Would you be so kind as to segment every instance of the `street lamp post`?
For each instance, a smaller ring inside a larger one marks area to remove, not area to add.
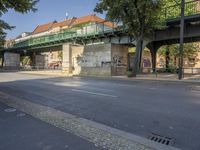
[[[180,50],[179,54],[180,52],[179,57],[179,79],[180,81],[183,77],[183,58],[184,44],[184,23],[185,9],[185,0],[182,0],[181,3],[181,16],[180,31]]]

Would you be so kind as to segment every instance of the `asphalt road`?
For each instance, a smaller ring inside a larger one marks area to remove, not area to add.
[[[20,150],[91,150],[100,150],[101,148],[96,147],[93,144],[86,141],[82,139],[55,127],[41,121],[19,111],[9,107],[1,103],[0,104],[0,150],[15,150],[13,149]]]
[[[26,100],[58,109],[65,112],[98,122],[122,130],[144,137],[146,137],[152,133],[175,139],[173,146],[186,150],[200,150],[200,85],[187,83],[174,83],[151,81],[130,81],[95,78],[81,78],[77,77],[61,78],[57,78],[45,76],[28,75],[15,73],[0,73],[0,90],[6,93]]]

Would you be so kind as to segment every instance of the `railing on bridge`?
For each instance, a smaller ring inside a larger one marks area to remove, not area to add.
[[[190,16],[200,14],[200,1],[198,0],[194,0],[196,1],[190,1],[185,3],[185,16]],[[165,20],[167,20],[176,19],[181,17],[181,4],[176,4],[178,5],[174,5],[166,8],[165,11]]]
[[[93,28],[91,28],[88,30],[87,31],[87,26],[85,27],[86,29],[81,31],[82,32],[77,32],[77,30],[73,29],[69,29],[58,33],[54,33],[39,37],[31,38],[25,41],[22,41],[13,45],[13,48],[29,47],[37,45],[46,44],[46,43],[62,41],[67,40],[71,40],[80,38],[85,37],[85,38],[93,36],[98,36],[107,33],[113,33],[116,31],[122,31],[123,29],[124,28],[120,25],[117,26],[114,22],[112,27],[109,28],[103,23],[100,24],[102,25],[98,25],[94,23]],[[167,8],[166,7],[164,14],[162,18],[165,20],[176,19],[180,17],[181,11],[181,6],[180,4],[178,5],[171,6]],[[199,0],[195,0],[195,1],[186,2],[185,4],[185,8],[186,12],[185,16],[200,14],[200,2]]]
[[[13,46],[13,48],[27,47],[37,45],[53,42],[63,41],[69,39],[75,39],[83,37],[87,37],[96,36],[107,33],[111,33],[121,29],[122,28],[115,28],[118,26],[114,23],[113,22],[113,27],[107,27],[103,22],[99,28],[99,25],[93,25],[89,27],[86,26],[85,29],[78,32],[78,30],[74,29],[74,28],[59,32],[60,33],[56,33],[48,34],[43,36],[32,38],[29,39],[21,42],[15,43]]]

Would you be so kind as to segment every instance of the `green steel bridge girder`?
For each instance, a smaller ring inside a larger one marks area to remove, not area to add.
[[[13,47],[12,48],[4,49],[4,51],[11,52],[18,52],[22,51],[22,53],[25,51],[31,51],[40,50],[42,53],[43,49],[43,48],[59,46],[61,46],[66,43],[77,44],[83,45],[90,44],[98,42],[105,42],[109,43],[113,42],[111,40],[112,38],[115,43],[119,42],[120,36],[123,36],[126,40],[125,44],[130,43],[133,38],[127,35],[128,34],[124,35],[124,34],[122,35],[121,32],[115,31],[116,32],[112,32],[97,34],[92,34],[85,36],[78,36],[70,38],[64,39],[58,39],[54,41],[48,41],[35,44],[27,45],[29,44],[25,45],[23,43],[23,46]],[[105,40],[106,39],[108,40]]]

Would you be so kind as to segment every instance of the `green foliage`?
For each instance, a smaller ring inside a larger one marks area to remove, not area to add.
[[[112,20],[110,21],[122,22],[125,27],[128,31],[128,32],[136,37],[139,37],[144,34],[144,35],[148,35],[150,33],[155,29],[162,29],[166,18],[170,18],[179,17],[181,13],[181,0],[111,0],[99,0],[99,2],[96,6],[95,11],[101,13],[106,13],[108,19]],[[189,3],[192,0],[186,0],[185,10],[185,14],[188,15],[194,13],[194,12],[197,8],[197,2]]]
[[[164,72],[171,73],[177,73],[177,68],[174,64],[170,64],[168,68],[166,68]]]
[[[95,11],[101,13],[106,13],[108,19],[112,21],[118,22],[122,22],[122,23],[124,27],[130,35],[134,36],[134,37],[136,41],[136,55],[134,64],[133,68],[133,72],[137,74],[140,69],[141,65],[140,66],[141,62],[142,46],[144,38],[144,37],[151,36],[154,29],[158,29],[162,27],[162,23],[163,19],[160,15],[161,15],[162,9],[164,5],[163,0],[111,0],[99,0],[99,2],[96,6]]]
[[[167,19],[176,18],[181,16],[181,0],[165,0],[165,5],[166,9],[165,10],[165,14]],[[197,8],[198,10],[197,6],[199,2],[197,1],[185,0],[185,14],[186,16],[197,13]]]
[[[22,13],[26,13],[30,11],[31,11],[35,12],[37,9],[35,7],[37,3],[40,0],[1,0],[0,3],[0,17],[7,12],[8,12],[9,9],[13,9],[17,12]],[[4,46],[3,45],[5,41],[4,40],[6,36],[5,30],[10,30],[15,27],[11,26],[4,21],[0,19],[0,46]]]
[[[134,36],[136,40],[136,57],[133,69],[136,73],[140,70],[142,47],[144,39],[145,38],[153,35],[152,32],[156,29],[161,29],[166,26],[163,24],[167,18],[175,18],[180,17],[181,11],[181,0],[99,0],[99,3],[97,3],[95,10],[97,12],[106,14],[108,19],[112,21],[118,22],[122,22],[122,23],[124,27],[130,35]],[[194,14],[197,4],[196,2],[188,3],[191,0],[186,0],[185,15]],[[188,48],[188,52],[184,54],[190,54],[194,51]],[[173,53],[177,52],[178,47],[173,47],[177,49]]]
[[[130,77],[128,78],[133,77],[135,76],[132,71],[127,71],[127,77]]]
[[[24,67],[25,64],[26,65],[30,65],[31,63],[31,57],[29,56],[23,56],[19,59],[21,59],[20,61]]]
[[[172,45],[164,46],[159,49],[158,54],[161,56],[167,57],[166,56],[167,49],[169,49],[169,53],[170,51],[169,55],[171,58],[178,57],[179,57],[179,53],[180,49],[179,48],[179,44],[174,44]],[[183,52],[184,58],[189,58],[196,57],[198,54],[199,45],[196,43],[187,43],[185,44],[184,45],[184,54]]]
[[[166,58],[168,56],[170,57],[168,66],[166,66],[166,70],[164,71],[172,73],[176,73],[177,69],[178,62],[177,61],[179,57],[179,53],[180,49],[179,48],[179,44],[172,44],[174,45],[169,45],[161,47],[158,51],[158,55],[159,55]],[[186,43],[188,44],[184,44],[184,49],[183,54],[184,58],[188,60],[192,58],[192,59],[197,57],[198,55],[199,45],[196,43]],[[167,60],[166,63],[167,65]]]
[[[145,34],[146,34],[150,33],[154,28],[158,28],[160,24],[160,19],[159,15],[162,7],[162,0],[111,0],[100,0],[98,4],[96,6],[95,11],[101,13],[106,13],[108,18],[113,21],[120,22],[124,23],[123,24],[131,35],[133,35],[137,38],[142,36],[142,39]]]
[[[61,50],[60,52],[59,50],[58,55],[59,60],[62,60],[63,56],[63,52]]]

